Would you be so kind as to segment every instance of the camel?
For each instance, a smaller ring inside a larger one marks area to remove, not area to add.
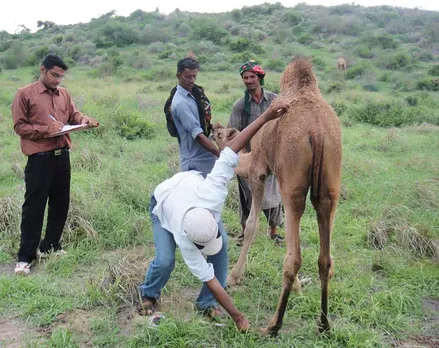
[[[337,61],[337,65],[338,69],[342,70],[346,70],[347,68],[347,64],[344,58],[343,57],[339,57],[339,59]]]
[[[286,253],[283,264],[283,285],[276,311],[267,327],[260,330],[262,334],[276,335],[281,327],[289,296],[292,289],[300,291],[300,284],[298,273],[302,263],[300,243],[300,220],[305,208],[307,194],[310,189],[310,199],[316,211],[320,238],[320,254],[318,260],[319,274],[321,282],[321,311],[319,327],[321,332],[330,329],[328,318],[328,295],[329,281],[333,274],[334,264],[330,251],[331,235],[340,194],[340,184],[342,152],[340,122],[334,111],[323,99],[318,88],[316,78],[313,72],[311,63],[302,58],[292,62],[283,73],[279,98],[290,104],[290,108],[281,118],[271,121],[264,125],[251,141],[251,152],[240,154],[240,160],[235,172],[249,180],[252,194],[252,206],[244,234],[244,243],[238,260],[227,279],[228,285],[236,285],[242,282],[247,254],[256,234],[264,189],[264,183],[267,175],[273,173],[277,176],[285,209],[286,243]],[[224,149],[240,131],[215,125],[213,136],[220,149]]]

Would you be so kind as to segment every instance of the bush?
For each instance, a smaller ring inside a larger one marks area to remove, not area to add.
[[[266,70],[270,70],[278,72],[282,72],[285,68],[286,65],[284,61],[280,59],[271,59],[273,60],[269,60],[265,65]]]
[[[298,42],[304,45],[306,45],[312,43],[313,39],[313,37],[308,33],[302,33],[298,38]]]
[[[371,92],[378,92],[379,90],[378,86],[377,86],[373,84],[367,84],[363,85],[363,90],[365,90]]]
[[[365,103],[353,106],[349,111],[349,115],[354,119],[360,122],[375,125],[373,126],[390,127],[398,127],[404,124],[410,123],[410,120],[405,117],[404,112],[404,106],[400,103],[392,101],[380,102],[369,101]]]
[[[121,109],[117,109],[113,115],[109,118],[114,122],[114,127],[116,131],[120,136],[129,140],[133,140],[141,138],[146,139],[150,139],[155,136],[155,132],[154,125],[147,121],[141,119],[138,115],[128,111]]]
[[[300,23],[301,21],[301,14],[294,10],[287,10],[282,17],[282,21],[286,23],[290,26],[294,26]]]
[[[232,55],[232,56],[229,61],[231,62],[229,63],[239,63],[241,64],[251,59],[253,59],[257,61],[261,61],[255,57],[255,54],[249,51],[245,51],[245,52],[240,53]]]
[[[405,98],[405,100],[407,104],[407,105],[412,106],[417,106],[418,104],[418,99],[415,95],[415,97],[411,96],[409,96]]]
[[[228,32],[223,28],[217,25],[215,22],[207,20],[193,20],[190,24],[192,28],[194,37],[197,39],[204,39],[209,40],[216,44],[220,42],[222,38],[228,35]]]
[[[229,45],[230,49],[234,52],[243,52],[249,49],[251,44],[250,45],[250,41],[246,38],[242,37],[238,37],[238,38],[232,41]]]
[[[435,65],[429,69],[428,73],[431,75],[435,76],[439,76],[439,65]]]
[[[366,66],[362,65],[358,65],[352,67],[347,70],[346,77],[348,79],[353,79],[364,74],[366,70]]]
[[[327,89],[327,93],[337,92],[337,93],[341,91],[344,87],[344,83],[339,81],[331,81]]]
[[[324,60],[318,57],[313,57],[312,62],[313,66],[320,70],[324,70],[326,66],[326,64]]]
[[[362,46],[358,46],[355,51],[356,55],[362,58],[369,59],[370,59],[374,57],[374,53],[371,50],[367,45],[360,45]]]
[[[132,27],[125,23],[117,22],[107,22],[99,31],[93,40],[97,47],[102,48],[114,46],[123,47],[135,43],[139,41],[139,37],[138,32],[133,29]]]
[[[417,80],[416,87],[418,90],[433,91],[439,91],[439,84],[433,82],[433,80],[426,78],[423,79],[418,81]]]
[[[387,66],[388,69],[395,70],[399,70],[407,67],[411,61],[411,59],[407,54],[403,53],[399,53],[397,54],[391,58],[391,60]]]

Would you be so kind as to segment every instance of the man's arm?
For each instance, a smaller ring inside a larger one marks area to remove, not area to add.
[[[219,282],[215,276],[214,278],[209,281],[205,283],[220,305],[224,308],[234,321],[239,330],[243,332],[247,332],[250,327],[250,323],[246,318],[234,305],[233,301],[224,289]]]
[[[239,133],[232,141],[228,147],[234,152],[237,153],[245,147],[245,146],[250,140],[265,123],[271,120],[278,118],[284,114],[289,107],[289,105],[278,100],[274,100],[270,105],[269,108],[254,121]]]
[[[43,125],[36,125],[30,124],[27,116],[28,112],[28,103],[24,94],[20,89],[16,95],[13,101],[11,108],[12,116],[13,118],[14,130],[20,137],[33,140],[42,139],[45,135],[49,133],[49,126]],[[62,122],[61,127],[62,129]]]
[[[206,137],[204,133],[200,133],[197,137],[196,139],[201,146],[207,150],[212,153],[217,157],[219,157],[220,153],[220,151],[208,137]]]
[[[187,103],[179,101],[173,108],[172,112],[174,119],[178,121],[186,132],[188,132],[192,137],[196,141],[207,150],[214,154],[214,155],[218,157],[220,152],[216,147],[211,140],[204,135],[199,121],[196,116],[187,104]]]
[[[228,122],[227,128],[234,128],[239,130],[240,132],[242,129],[242,120],[243,102],[243,98],[241,98],[234,104],[230,118]]]

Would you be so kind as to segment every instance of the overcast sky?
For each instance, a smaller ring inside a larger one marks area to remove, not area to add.
[[[168,14],[178,8],[183,11],[198,12],[224,12],[239,8],[261,4],[265,2],[272,3],[280,2],[287,7],[293,7],[298,3],[306,3],[310,5],[318,5],[332,6],[350,2],[341,0],[283,0],[279,1],[273,0],[236,0],[202,1],[160,0],[107,0],[103,1],[83,0],[75,0],[71,2],[60,1],[50,2],[34,0],[7,0],[7,6],[4,1],[0,13],[0,29],[13,33],[21,23],[33,31],[37,29],[36,25],[38,20],[55,22],[57,24],[73,24],[81,22],[85,23],[115,9],[117,15],[126,16],[138,9],[149,12],[158,8],[161,13]],[[354,3],[364,6],[372,6],[385,5],[410,8],[419,8],[429,10],[439,11],[439,0],[359,0]]]

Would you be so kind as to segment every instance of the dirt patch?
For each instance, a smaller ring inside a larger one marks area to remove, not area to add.
[[[11,264],[13,263],[9,264],[0,264],[0,275],[12,275],[14,271],[15,264]]]
[[[43,339],[43,335],[39,333],[33,328],[24,323],[14,319],[6,318],[0,318],[0,347],[17,348],[21,347],[28,346],[30,342],[34,343],[39,342]]]
[[[423,306],[425,315],[422,320],[421,324],[423,335],[417,336],[412,336],[405,340],[401,340],[397,342],[394,346],[400,348],[435,348],[439,347],[439,333],[437,328],[439,327],[439,299],[430,297],[423,299]]]

